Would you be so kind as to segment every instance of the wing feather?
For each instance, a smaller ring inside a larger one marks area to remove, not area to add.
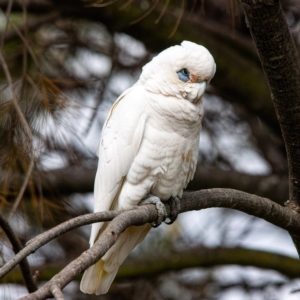
[[[140,88],[136,87],[127,90],[120,96],[112,107],[103,128],[102,135],[97,153],[99,157],[99,160],[94,189],[94,212],[113,210],[116,206],[116,200],[120,192],[122,185],[138,151],[143,137],[146,118],[143,112],[143,97],[139,93]],[[94,223],[92,229],[90,243],[92,245],[97,237],[104,223]]]

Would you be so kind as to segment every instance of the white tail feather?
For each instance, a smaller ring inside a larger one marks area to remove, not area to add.
[[[133,226],[129,227],[122,233],[117,241],[102,258],[95,264],[88,268],[85,272],[81,281],[80,288],[82,292],[90,294],[94,294],[98,295],[107,293],[118,271],[119,267],[134,248],[138,244],[143,240],[151,228],[152,227],[148,224],[139,227]]]

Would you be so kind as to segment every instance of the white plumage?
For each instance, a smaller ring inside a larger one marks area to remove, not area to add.
[[[100,211],[128,209],[138,205],[150,193],[165,201],[171,197],[182,196],[183,190],[194,175],[197,161],[199,140],[203,110],[202,98],[206,85],[213,77],[216,69],[213,57],[205,47],[184,40],[180,46],[171,47],[162,52],[144,67],[140,78],[136,84],[121,95],[112,107],[105,123],[98,151],[99,163],[95,183],[94,212]],[[143,226],[128,228],[120,237],[114,246],[103,256],[101,260],[86,271],[81,282],[81,290],[86,293],[103,294],[107,292],[120,266],[135,246],[142,241],[150,229],[150,223]],[[93,224],[90,241],[91,247],[106,226],[101,223]]]

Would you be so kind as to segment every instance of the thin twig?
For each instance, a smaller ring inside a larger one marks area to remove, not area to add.
[[[158,24],[161,19],[165,13],[168,7],[170,0],[166,0],[166,1],[162,9],[161,10],[159,17],[155,20],[155,24]]]
[[[10,90],[11,90],[14,107],[18,115],[23,126],[25,132],[29,141],[30,149],[30,158],[29,165],[26,172],[24,180],[18,194],[16,198],[13,206],[7,218],[8,222],[9,221],[19,205],[22,198],[32,172],[34,164],[34,160],[33,155],[34,157],[33,148],[33,138],[31,130],[20,107],[19,106],[16,94],[15,93],[12,78],[3,54],[2,50],[0,50],[0,61],[6,77]]]
[[[27,242],[26,246],[0,269],[0,279],[17,265],[26,257],[33,253],[38,249],[50,241],[66,232],[84,225],[87,225],[92,223],[99,222],[109,221],[119,214],[119,212],[113,211],[106,212],[101,212],[92,214],[88,214],[74,218],[63,223],[37,236],[31,240]]]
[[[84,252],[76,259],[68,265],[37,291],[29,295],[23,297],[18,300],[46,299],[52,295],[50,290],[53,283],[58,284],[62,289],[77,275],[78,275],[84,271],[90,266],[98,261],[115,243],[122,232],[128,227],[132,225],[142,225],[157,220],[157,211],[155,205],[149,204],[151,205],[143,205],[135,209],[124,211],[113,219],[91,248]]]
[[[141,16],[134,20],[129,23],[131,25],[135,24],[139,22],[148,16],[155,8],[159,2],[159,0],[155,0],[154,4],[143,14]]]
[[[6,11],[6,13],[5,13],[2,11],[5,16],[7,16],[5,27],[5,28],[1,36],[0,47],[1,52],[3,49],[5,36],[7,32],[8,28],[9,20],[8,15],[9,17],[11,12],[13,1],[14,0],[9,0],[8,3]]]
[[[173,37],[173,36],[176,32],[180,23],[181,20],[184,13],[185,4],[185,0],[182,0],[181,3],[181,7],[179,11],[179,15],[177,19],[174,27],[172,31],[168,37],[169,38]]]
[[[100,4],[102,3],[95,3],[91,4],[91,6],[96,7],[105,7],[111,5],[119,0],[110,0],[112,1],[107,1],[107,2]]]
[[[27,2],[28,1],[24,0],[22,2],[23,15],[24,31],[24,37],[26,41],[28,38],[28,19],[27,4],[26,6]],[[23,66],[22,77],[22,81],[24,81],[26,75],[28,62],[27,54],[27,50],[25,45],[24,44],[23,53]]]
[[[119,10],[123,10],[127,8],[129,5],[133,3],[133,0],[128,0],[127,2],[122,5],[119,9]]]
[[[43,15],[40,17],[36,17],[32,20],[26,25],[23,23],[22,24],[17,26],[18,30],[18,32],[24,32],[26,26],[27,30],[31,32],[31,33],[42,25],[47,23],[52,22],[58,17],[60,13],[57,11],[53,12],[49,12],[51,13]],[[9,30],[5,35],[1,35],[1,38],[4,39],[4,43],[8,42],[18,37],[20,35],[14,29]]]
[[[24,180],[17,196],[14,202],[14,204],[7,218],[8,222],[10,220],[19,205],[24,193],[34,166],[33,142],[33,138],[31,130],[19,106],[16,94],[15,94],[12,77],[4,57],[3,52],[4,38],[4,34],[3,34],[1,42],[0,57],[0,61],[6,77],[10,89],[12,94],[12,98],[15,109],[25,130],[25,132],[29,141],[30,149],[30,159],[28,167],[25,176]],[[6,29],[10,21],[9,16],[11,10],[12,2],[14,1],[9,1],[7,12],[3,13],[6,18]],[[20,36],[23,41],[26,49],[31,52],[27,40],[23,36],[16,26],[13,24],[14,27],[17,28],[16,31]],[[25,61],[23,67],[23,76],[24,78],[24,73],[27,67],[27,56],[24,49],[24,57]],[[26,5],[27,4],[23,3],[24,15],[25,27],[27,22],[27,14]],[[25,29],[25,34],[27,37],[27,32]],[[33,54],[33,60],[35,57]]]
[[[0,213],[0,225],[10,242],[13,248],[14,253],[16,254],[23,249],[23,247],[21,243],[11,227],[8,222],[4,219],[2,215]],[[37,290],[37,286],[35,281],[31,273],[31,271],[30,266],[26,257],[24,259],[19,262],[21,263],[19,263],[23,278],[25,282],[28,292],[31,293]]]
[[[97,115],[99,106],[102,101],[103,101],[103,97],[106,90],[105,88],[110,80],[112,76],[115,69],[116,62],[117,50],[116,46],[114,42],[112,42],[111,57],[111,67],[109,73],[105,76],[101,82],[101,87],[99,87],[99,91],[98,95],[95,96],[97,102],[94,108],[92,115],[89,120],[89,122],[85,130],[85,135],[87,135],[88,134]]]
[[[30,54],[33,61],[38,69],[40,69],[40,67],[37,59],[36,56],[33,51],[29,44],[27,39],[24,36],[18,27],[12,22],[10,22],[13,28],[24,44],[29,53]],[[8,16],[3,12],[1,8],[0,9],[6,18],[9,23],[9,21]]]

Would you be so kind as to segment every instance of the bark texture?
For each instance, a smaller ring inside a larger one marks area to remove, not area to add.
[[[270,269],[278,271],[286,276],[290,278],[299,278],[300,273],[299,269],[300,265],[300,260],[282,255],[268,252],[241,248],[210,248],[202,247],[198,249],[188,250],[177,253],[172,253],[172,256],[158,258],[154,261],[142,261],[138,263],[130,264],[125,262],[120,268],[117,277],[119,279],[136,279],[144,277],[153,277],[169,271],[176,271],[188,268],[195,268],[196,266],[209,268],[220,265],[229,265],[233,264],[243,266],[254,266],[260,268]]]
[[[289,182],[290,200],[300,207],[300,63],[298,53],[287,24],[286,19],[279,0],[251,1],[253,0],[241,0],[247,20],[248,25],[257,48],[258,53],[267,79],[277,116],[285,143],[288,159],[290,180]]]
[[[284,13],[279,0],[265,0],[263,1],[241,0],[250,32],[256,45],[263,69],[265,73],[270,90],[276,113],[281,129],[285,144],[287,155],[289,171],[289,198],[291,202],[291,207],[299,212],[300,210],[300,64],[299,55],[288,27]],[[300,254],[300,232],[292,236],[299,254]]]
[[[214,207],[225,207],[239,210],[266,220],[275,225],[285,229],[292,233],[297,232],[300,227],[300,218],[298,214],[291,209],[283,207],[268,199],[249,194],[239,191],[228,189],[212,189],[210,190],[203,190],[191,193],[185,193],[181,202],[181,213],[186,211],[197,210]],[[155,205],[143,205],[134,209],[125,211],[117,215],[109,224],[97,241],[90,249],[81,254],[78,258],[74,260],[36,292],[22,298],[22,300],[37,299],[45,299],[53,295],[52,290],[53,285],[62,289],[78,275],[100,259],[117,240],[120,234],[128,227],[132,225],[141,225],[154,222],[157,218],[158,214]],[[8,262],[2,269],[2,277],[10,270],[24,257],[19,257],[19,261],[14,258],[14,262]],[[76,222],[76,226],[72,223],[72,228],[77,227],[81,224],[86,224],[86,219],[82,218],[81,222]],[[98,220],[93,219],[95,222],[103,219],[103,215],[99,215]],[[33,239],[29,244],[24,250],[32,245],[35,241]],[[67,223],[62,231],[66,232]],[[170,209],[167,204],[167,212],[170,213]],[[57,233],[52,233],[50,234],[54,237]],[[47,232],[43,234],[47,239]],[[90,215],[94,217],[95,213]],[[33,252],[32,248],[29,253]]]
[[[201,189],[208,189],[216,187],[223,188],[230,188],[243,191],[249,193],[256,194],[259,196],[269,198],[282,205],[288,198],[288,180],[287,176],[274,174],[270,175],[252,175],[232,170],[223,170],[214,166],[199,164],[197,168],[193,179],[188,185],[187,190],[193,191]],[[70,166],[64,168],[47,171],[48,172],[34,174],[33,178],[33,182],[37,191],[42,190],[42,196],[50,198],[55,196],[60,198],[64,195],[69,195],[75,193],[89,193],[93,192],[95,175],[98,167]],[[18,190],[23,180],[21,179],[10,182],[10,186],[12,190]],[[30,196],[29,188],[26,195]]]
[[[198,248],[188,249],[178,252],[172,250],[172,255],[168,254],[157,257],[136,260],[136,259],[126,260],[120,267],[116,280],[126,280],[146,278],[153,278],[168,272],[178,271],[190,268],[210,268],[222,265],[229,265],[252,266],[263,269],[275,270],[290,278],[299,278],[300,274],[300,260],[275,253],[250,249],[240,248],[229,248],[225,247],[211,248],[202,246]],[[59,261],[57,265],[49,264],[45,264],[35,267],[39,273],[39,281],[44,282],[49,280],[64,267]],[[23,284],[23,279],[18,270],[14,270],[9,273],[0,281],[1,283],[12,282],[19,284]],[[75,279],[80,281],[81,277],[79,274]]]

